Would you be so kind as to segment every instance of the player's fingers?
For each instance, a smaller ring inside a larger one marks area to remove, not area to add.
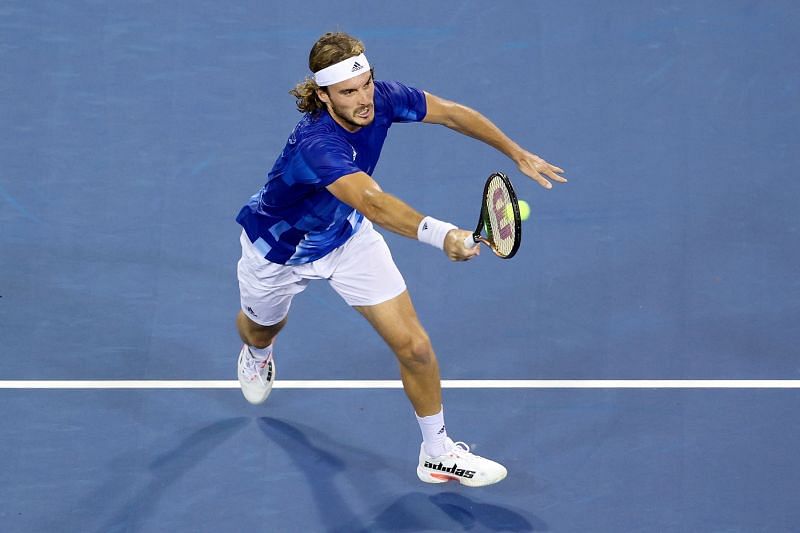
[[[470,252],[462,254],[453,254],[448,256],[451,261],[458,262],[462,262],[467,261],[479,255],[479,252],[470,251]]]
[[[480,251],[480,245],[476,244],[475,246],[470,248],[466,247],[458,259],[462,261],[467,261],[479,255]]]
[[[452,254],[450,254],[450,258],[455,261],[466,261],[471,259],[476,256],[480,253],[480,246],[478,243],[474,243],[474,246],[468,246],[464,241],[460,241],[461,246],[453,250]],[[473,239],[472,238],[470,233],[469,240]]]
[[[536,181],[543,187],[547,189],[551,189],[552,185],[547,179],[537,172],[530,176]]]
[[[544,172],[549,176],[549,177],[555,181],[562,183],[566,183],[567,179],[557,174],[552,170],[548,170]]]
[[[534,180],[546,189],[551,189],[552,185],[545,177],[541,175],[539,171],[541,167],[548,165],[542,160],[537,157],[538,161],[531,162],[530,160],[523,161],[519,166],[520,171]]]

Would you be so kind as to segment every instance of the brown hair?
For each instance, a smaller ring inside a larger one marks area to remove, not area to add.
[[[322,69],[364,52],[365,48],[361,41],[343,32],[329,32],[319,38],[310,51],[308,64],[311,72],[316,72]],[[319,87],[311,75],[288,92],[296,98],[297,109],[302,113],[308,113],[315,114],[325,108],[325,104],[318,97],[316,92]]]

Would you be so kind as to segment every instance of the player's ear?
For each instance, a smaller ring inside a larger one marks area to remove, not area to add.
[[[316,88],[316,93],[318,97],[322,102],[326,104],[330,103],[330,97],[325,88]]]

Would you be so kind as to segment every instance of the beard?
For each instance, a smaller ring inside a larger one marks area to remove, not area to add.
[[[361,128],[370,125],[374,120],[374,103],[371,107],[371,111],[370,115],[366,120],[356,116],[353,111],[349,115],[340,108],[332,104],[330,107],[330,112],[337,118],[344,123],[354,128]]]

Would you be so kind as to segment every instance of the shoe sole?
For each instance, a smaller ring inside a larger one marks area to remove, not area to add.
[[[433,473],[429,472],[418,466],[417,471],[418,478],[422,481],[426,483],[436,484],[441,483],[446,483],[450,481],[456,481],[465,486],[470,487],[481,487],[495,484],[503,480],[507,475],[507,471],[503,472],[501,476],[492,480],[483,482],[476,480],[473,478],[463,478],[440,473]]]

